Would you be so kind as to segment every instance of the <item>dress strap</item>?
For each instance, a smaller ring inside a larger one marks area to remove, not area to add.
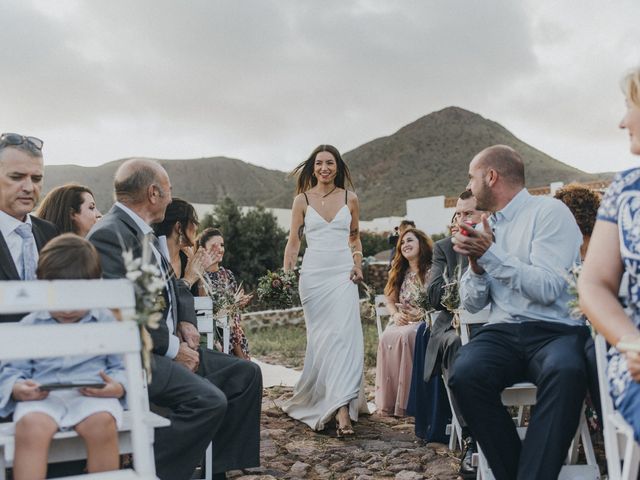
[[[348,204],[348,191],[345,187],[345,204]]]
[[[309,205],[309,202],[306,192],[303,192],[303,194],[305,198],[307,205]]]

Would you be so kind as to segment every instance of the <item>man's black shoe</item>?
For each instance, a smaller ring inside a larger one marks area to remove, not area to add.
[[[464,446],[462,452],[460,468],[459,474],[465,479],[475,479],[477,474],[477,468],[472,466],[472,457],[475,452],[476,454],[476,444],[474,438],[470,436],[465,438],[463,442]]]

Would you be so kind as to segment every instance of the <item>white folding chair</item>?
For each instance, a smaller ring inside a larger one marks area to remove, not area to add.
[[[229,353],[230,349],[230,327],[227,316],[223,315],[215,318],[215,323],[212,311],[212,299],[207,296],[196,296],[194,299],[194,307],[196,311],[199,332],[206,335],[207,341],[207,348],[214,349],[215,330],[216,326],[222,329],[223,333],[223,343],[222,345],[224,353]]]
[[[216,336],[215,328],[220,327],[223,332],[223,337],[222,342],[223,352],[229,354],[230,350],[230,328],[227,316],[220,316],[214,319],[212,307],[213,307],[212,299],[207,296],[196,296],[194,299],[194,305],[196,312],[199,332],[206,335],[207,341],[207,348],[214,349],[214,340]],[[209,443],[205,455],[205,473],[204,480],[212,480],[212,443]]]
[[[459,421],[456,416],[452,400],[452,396],[446,380],[443,375],[443,381],[446,391],[452,415],[451,420],[451,424],[447,425],[446,433],[450,435],[449,442],[449,449],[454,450],[457,446],[461,451],[463,447],[462,429]],[[483,310],[475,314],[471,314],[465,311],[461,311],[461,315],[464,315],[464,319],[460,319],[461,325],[460,334],[462,346],[468,343],[470,337],[469,330],[470,325],[486,323],[488,318],[488,311]]]
[[[169,421],[149,411],[147,392],[141,364],[139,328],[133,321],[124,321],[105,324],[24,326],[13,323],[0,324],[0,360],[11,360],[63,356],[117,354],[123,354],[127,377],[127,410],[124,415],[122,427],[119,431],[119,447],[121,453],[133,453],[134,469],[87,475],[81,478],[110,479],[156,479],[153,451],[153,428],[169,426]],[[0,282],[0,313],[18,313],[28,311],[82,310],[94,308],[119,308],[125,317],[136,306],[132,284],[127,280],[55,280],[57,281]],[[49,462],[53,463],[87,458],[84,443],[73,430],[55,434],[49,453]],[[12,466],[15,440],[13,423],[0,424],[0,479],[5,480],[5,468]]]
[[[563,466],[558,478],[563,480],[574,479],[599,479],[600,475],[586,420],[585,411],[583,405],[579,425],[567,455],[567,465]],[[519,382],[503,390],[501,397],[503,405],[517,407],[519,412],[514,419],[520,438],[524,439],[526,428],[523,424],[524,407],[535,405],[536,401],[537,389],[533,383],[527,382]],[[470,326],[487,323],[489,315],[489,308],[473,314],[464,310],[460,312],[461,338],[463,345],[469,342],[470,335]],[[493,480],[494,478],[487,460],[482,451],[481,445],[477,444],[478,453],[474,454],[473,463],[478,467],[477,480]],[[583,446],[587,463],[586,465],[576,465],[580,440]]]
[[[390,314],[386,305],[386,299],[385,295],[376,295],[374,300],[375,304],[376,320],[377,329],[378,333],[378,338],[381,337],[384,329],[382,327],[382,317],[388,317]]]
[[[595,340],[595,345],[602,414],[603,431],[607,464],[608,476],[609,480],[637,480],[640,461],[640,445],[635,441],[633,429],[615,409],[609,391],[607,376],[607,349],[606,342],[603,336],[598,334]]]

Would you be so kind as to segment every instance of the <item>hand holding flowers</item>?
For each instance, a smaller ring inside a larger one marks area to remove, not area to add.
[[[259,300],[268,308],[279,309],[291,308],[297,291],[297,278],[295,272],[290,270],[285,272],[282,268],[274,272],[269,271],[263,276],[258,281],[257,295]]]

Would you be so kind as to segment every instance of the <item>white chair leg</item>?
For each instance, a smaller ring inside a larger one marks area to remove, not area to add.
[[[452,420],[450,425],[448,425],[448,426],[450,430],[449,435],[450,435],[449,444],[449,448],[450,450],[454,450],[456,449],[456,445],[458,438],[458,433],[459,425],[457,425],[457,420],[456,420],[454,415],[452,415]]]
[[[0,449],[0,480],[6,480],[6,467],[4,459],[4,453],[3,449]]]
[[[517,416],[516,425],[517,427],[521,427],[523,426],[524,406],[525,405],[520,405],[518,408],[518,412]]]
[[[442,378],[445,388],[452,416],[451,430],[449,444],[449,450],[455,450],[456,442],[461,451],[463,447],[462,442],[462,435],[461,426],[455,414],[455,412],[451,398],[451,393],[444,377],[444,375]]]
[[[569,448],[566,460],[566,465],[573,465],[577,463],[581,433],[581,429],[582,425],[580,424],[574,436]],[[582,417],[581,415],[580,423],[582,423]]]
[[[635,480],[637,479],[640,461],[640,448],[633,438],[627,438],[626,447],[624,453],[624,460],[622,470],[622,480]]]
[[[223,352],[229,354],[230,350],[230,326],[229,321],[227,316],[223,329]]]
[[[587,421],[586,420],[586,414],[583,414],[583,420],[580,428],[581,434],[581,438],[583,447],[585,454],[586,460],[588,465],[598,465],[595,454]]]
[[[205,480],[212,480],[213,473],[212,472],[212,443],[209,443],[209,444],[206,450],[205,459]]]

